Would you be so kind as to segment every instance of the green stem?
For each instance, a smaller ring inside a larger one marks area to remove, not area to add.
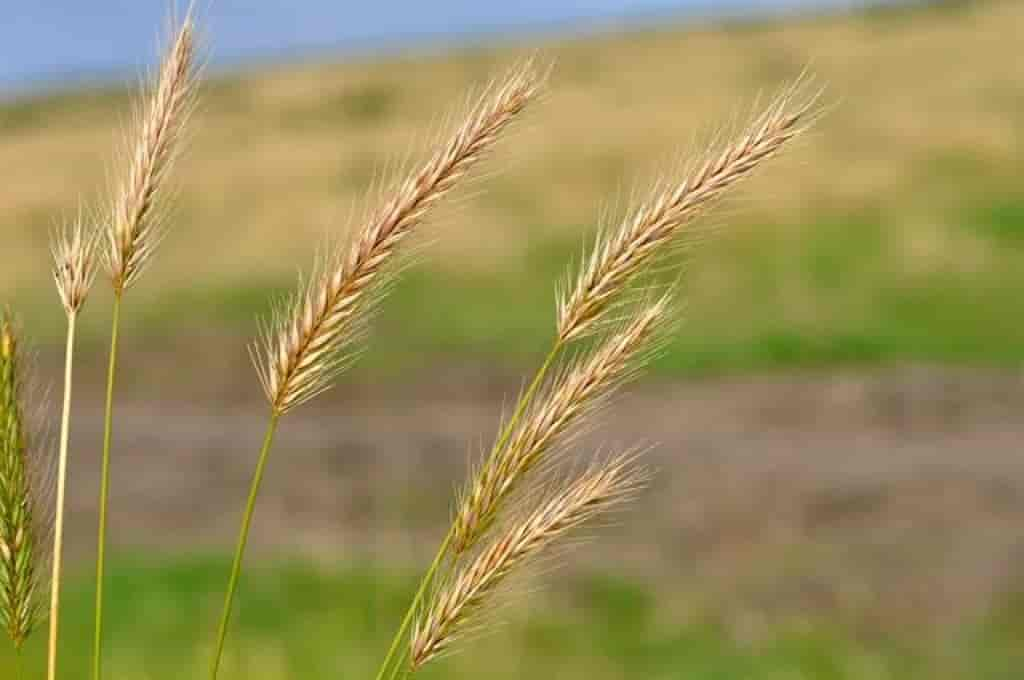
[[[528,388],[518,401],[515,411],[503,429],[491,452],[490,457],[498,454],[505,446],[536,393],[540,388],[549,370],[563,346],[563,342],[559,339],[552,347]]]
[[[395,678],[399,672],[404,655],[396,660],[395,656],[407,633],[412,620],[437,572],[447,555],[454,537],[454,530],[450,528],[433,561],[421,581],[412,602],[407,610],[376,676],[376,680],[383,680],[388,669],[395,662],[390,678]],[[564,345],[560,339],[553,346],[527,389],[519,399],[515,410],[502,429],[491,451],[489,458],[494,456],[504,448],[516,427],[536,393],[540,388],[549,370]]]
[[[61,578],[65,492],[72,384],[73,358],[77,314],[71,312],[68,317],[63,400],[59,451],[57,487],[55,503],[54,530],[54,543],[52,563],[47,676],[49,680],[56,680],[57,649],[59,630],[59,607]],[[19,677],[20,675],[20,650],[19,652]]]
[[[384,676],[401,644],[416,612],[427,591],[429,586],[447,554],[450,545],[453,538],[453,532],[450,530],[440,547],[432,563],[422,579],[412,602],[407,610],[400,626],[393,639],[386,656],[376,676],[376,680],[383,680]]]
[[[105,560],[108,496],[109,498],[110,456],[112,433],[112,406],[118,347],[120,309],[122,297],[120,293],[115,293],[113,311],[104,418],[104,433],[101,466],[101,482],[99,504],[99,519],[96,564],[94,636],[93,655],[93,680],[100,680],[102,668],[103,613],[104,597]]]
[[[274,411],[270,417],[264,441],[253,478],[240,530],[231,573],[225,598],[210,675],[211,680],[216,680],[222,656],[233,606],[234,599],[255,506],[261,483],[281,413]]]

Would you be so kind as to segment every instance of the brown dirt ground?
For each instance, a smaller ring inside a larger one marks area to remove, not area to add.
[[[1024,373],[902,367],[866,374],[842,373],[678,383],[649,382],[620,397],[606,417],[604,426],[580,440],[579,451],[649,442],[656,481],[631,510],[578,559],[676,583],[710,605],[795,616],[810,610],[838,611],[877,630],[880,623],[956,623],[999,605],[1024,585]],[[253,538],[259,553],[306,554],[325,561],[367,556],[396,562],[422,560],[442,530],[452,494],[472,454],[481,450],[495,429],[504,394],[512,394],[517,384],[473,367],[454,367],[407,388],[351,383],[285,420],[261,498]],[[228,399],[240,386],[223,383],[190,396],[177,391],[173,365],[141,379],[133,366],[160,364],[128,355],[118,414],[113,482],[111,532],[117,547],[175,553],[223,549],[231,543],[262,433],[264,411],[256,398]],[[93,542],[100,428],[101,361],[86,362],[77,410],[70,496],[72,550],[85,557]],[[133,384],[156,377],[169,386],[155,393]]]

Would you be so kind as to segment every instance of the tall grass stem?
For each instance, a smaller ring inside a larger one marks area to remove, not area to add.
[[[104,417],[104,434],[101,467],[101,480],[99,504],[99,517],[96,563],[94,639],[93,652],[93,680],[100,680],[102,671],[103,614],[107,517],[107,508],[109,495],[110,459],[112,432],[112,407],[118,347],[120,310],[123,296],[118,292],[114,298]]]
[[[77,314],[69,313],[67,319],[67,330],[63,400],[59,450],[55,516],[54,517],[54,545],[52,559],[51,590],[47,672],[48,680],[56,680],[57,652],[59,633],[59,615],[63,540],[63,527],[67,462],[73,370],[73,360]],[[20,654],[17,673],[20,677]]]
[[[224,603],[210,674],[211,680],[216,680],[222,656],[233,607],[233,602],[238,582],[256,502],[267,462],[281,414],[276,411],[272,411],[254,475],[244,513]]]
[[[450,530],[440,546],[432,563],[425,574],[394,638],[387,654],[376,676],[376,680],[383,680],[387,670],[394,660],[393,670],[388,679],[394,679],[403,667],[402,658],[393,659],[399,648],[405,649],[402,643],[418,609],[424,598],[437,572],[443,563],[447,555],[454,536],[454,531]]]

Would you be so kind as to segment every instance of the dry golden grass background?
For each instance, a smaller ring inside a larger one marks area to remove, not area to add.
[[[939,358],[1019,352],[972,337],[962,326],[998,319],[998,312],[924,330],[897,319],[900,309],[878,312],[891,291],[954,316],[971,306],[963,291],[948,293],[963,280],[1004,300],[1024,282],[1018,273],[1023,62],[1012,54],[1024,23],[1019,3],[995,1],[929,8],[875,10],[848,16],[637,31],[622,34],[342,63],[285,66],[212,78],[205,87],[189,151],[176,174],[179,201],[151,282],[137,293],[151,310],[148,317],[174,330],[250,318],[265,309],[263,292],[289,288],[295,272],[327,234],[336,236],[364,212],[371,184],[399,159],[414,157],[464,90],[523,53],[535,51],[556,63],[549,95],[489,167],[491,172],[433,222],[421,272],[456,289],[437,296],[435,309],[455,309],[449,325],[412,319],[411,341],[499,353],[522,331],[545,337],[548,318],[530,310],[506,332],[480,330],[494,319],[470,318],[485,302],[458,307],[468,288],[511,289],[512,310],[538,307],[524,291],[547,293],[565,255],[575,253],[608,209],[624,209],[631,192],[701,149],[714,133],[741,119],[756,101],[809,66],[823,85],[829,111],[800,149],[750,186],[713,221],[731,228],[693,262],[687,285],[693,332],[706,337],[705,345],[756,344],[776,331],[844,337],[864,333],[868,356],[914,358],[914,338],[924,341],[919,354],[930,359],[929,336],[948,329],[956,337],[933,352]],[[110,150],[129,108],[126,92],[111,90],[19,100],[0,107],[0,166],[12,169],[0,186],[0,225],[5,241],[0,293],[31,304],[45,299],[45,252],[50,226],[102,192]],[[178,313],[182,300],[200,309],[192,315]]]

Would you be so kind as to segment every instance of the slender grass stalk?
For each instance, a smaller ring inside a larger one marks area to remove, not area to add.
[[[278,419],[291,410],[327,390],[351,357],[346,353],[394,274],[388,267],[401,243],[421,224],[429,211],[487,154],[508,127],[540,90],[541,78],[528,61],[485,91],[464,121],[419,170],[394,187],[394,194],[373,214],[345,251],[336,253],[324,263],[323,270],[301,290],[284,314],[271,323],[254,352],[258,373],[271,409],[270,423],[250,489],[218,631],[209,679],[217,679],[251,520]],[[440,550],[433,569],[439,569],[447,550]],[[402,628],[403,634],[413,616],[408,614]],[[389,654],[389,661],[400,645],[394,643]],[[424,585],[416,599],[423,599]]]
[[[280,417],[279,413],[272,411],[252,482],[245,508],[234,557],[217,638],[213,664],[211,668],[211,677],[217,677],[232,611],[232,605],[237,586],[257,498]]]
[[[117,292],[114,297],[104,415],[104,424],[103,447],[101,457],[101,474],[96,565],[94,624],[93,657],[93,678],[97,680],[101,677],[102,667],[102,653],[105,568],[107,517],[107,510],[110,482],[110,456],[112,436],[113,410],[113,397],[116,372],[122,295]]]
[[[403,656],[395,660],[395,655],[399,649],[403,649],[402,643],[409,628],[437,573],[447,556],[454,534],[451,529],[442,542],[431,564],[422,578],[413,599],[404,616],[385,657],[376,675],[374,680],[383,680],[388,669],[394,660],[393,672],[388,678],[394,678],[402,667]]]
[[[75,341],[78,316],[85,302],[94,277],[96,265],[95,253],[96,235],[86,235],[81,218],[70,229],[56,237],[52,250],[54,259],[54,278],[60,298],[66,312],[67,324],[63,397],[58,462],[58,471],[54,518],[49,631],[47,666],[48,680],[55,680],[57,673],[63,546],[64,513],[68,455]]]
[[[63,541],[63,531],[66,479],[73,369],[73,359],[77,313],[68,314],[65,359],[64,386],[59,451],[53,550],[52,561],[50,609],[47,674],[48,680],[55,680],[57,673],[57,650],[59,635],[60,599]]]
[[[197,82],[195,67],[196,39],[191,4],[164,56],[159,70],[138,112],[129,141],[127,170],[111,205],[103,255],[114,293],[113,313],[104,418],[104,437],[102,454],[96,565],[96,589],[93,650],[93,680],[101,680],[107,514],[109,494],[113,396],[117,357],[121,305],[125,291],[135,284],[149,263],[161,239],[163,223],[159,202],[168,172],[181,151],[181,139],[192,108]]]

